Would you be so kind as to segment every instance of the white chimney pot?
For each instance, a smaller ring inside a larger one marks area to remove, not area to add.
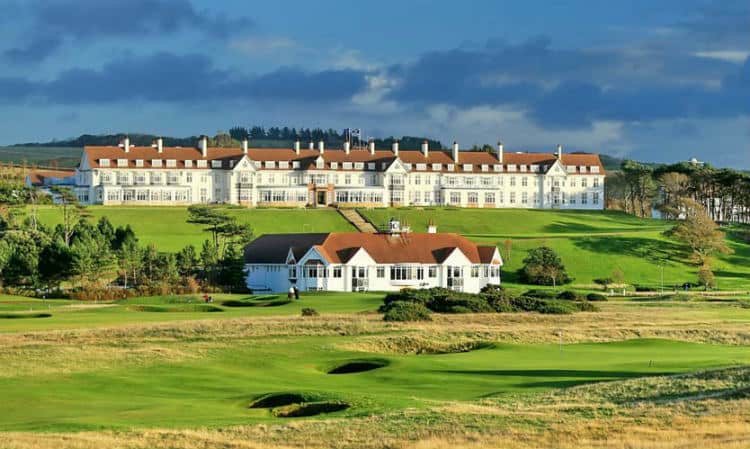
[[[421,148],[423,153],[424,157],[428,157],[429,155],[429,144],[427,140],[425,140],[422,144]]]
[[[350,154],[350,143],[349,141],[345,141],[343,145],[345,153],[348,154]]]
[[[368,146],[370,154],[373,155],[375,154],[375,144],[374,140],[370,140],[368,143]]]
[[[248,154],[249,142],[247,138],[246,138],[244,139],[243,139],[241,144],[242,146],[242,151],[244,155]]]
[[[324,153],[325,149],[325,144],[323,140],[320,140],[318,143],[318,149],[321,154]]]
[[[297,155],[301,154],[300,153],[300,141],[298,140],[297,139],[294,143],[294,150]]]
[[[459,146],[457,142],[455,141],[454,140],[453,147],[452,155],[454,163],[458,163],[459,159]]]
[[[395,141],[392,145],[392,150],[394,154],[394,155],[398,156],[399,152],[399,141]]]

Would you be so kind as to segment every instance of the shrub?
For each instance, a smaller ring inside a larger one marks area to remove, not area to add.
[[[652,287],[641,285],[635,285],[634,287],[636,292],[651,292],[656,291],[656,289]]]
[[[607,301],[607,297],[601,294],[597,293],[589,293],[586,297],[587,302],[588,301]]]
[[[521,279],[525,282],[540,285],[555,285],[568,283],[572,280],[568,275],[560,257],[554,250],[546,246],[542,246],[529,251],[527,256],[523,261],[523,266],[519,272]]]
[[[576,311],[578,309],[574,306],[570,304],[572,303],[565,301],[549,300],[547,301],[541,301],[536,311],[543,314],[570,314]]]
[[[423,304],[413,302],[399,301],[389,303],[387,311],[384,312],[384,321],[431,321],[430,310],[426,308]]]
[[[304,316],[317,316],[320,314],[313,308],[306,307],[301,310],[301,315]]]
[[[570,290],[567,290],[562,292],[557,295],[557,299],[566,300],[577,300],[579,295],[575,292]]]
[[[595,312],[599,310],[596,306],[588,301],[584,300],[580,301],[576,301],[573,303],[578,309],[578,310],[586,312]]]
[[[555,292],[550,290],[533,289],[526,292],[521,296],[544,299],[554,299],[556,296]]]

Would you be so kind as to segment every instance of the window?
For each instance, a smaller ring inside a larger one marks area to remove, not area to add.
[[[135,166],[138,167],[143,167],[144,161],[141,159],[136,159],[135,162]]]
[[[510,203],[515,203],[516,201],[516,192],[510,192]]]
[[[500,164],[494,164],[493,166],[493,170],[497,172],[501,172],[502,170],[502,165]]]
[[[428,271],[428,277],[431,278],[436,278],[437,276],[438,267],[436,266],[429,266]]]
[[[460,192],[451,192],[450,195],[450,204],[460,204],[461,202],[461,196]]]
[[[482,186],[490,186],[491,184],[492,179],[489,177],[483,177],[482,176],[481,181]]]
[[[471,268],[471,277],[473,278],[477,278],[479,277],[480,267],[477,265],[472,265]]]
[[[594,178],[593,181],[593,186],[594,188],[598,188],[599,186],[599,180],[598,178]]]
[[[464,184],[467,186],[473,186],[475,181],[474,178],[470,177],[466,177],[465,179],[464,177]]]
[[[521,180],[521,184],[523,187],[527,187],[528,185],[528,177],[524,176]]]
[[[360,162],[356,162],[355,164],[354,162],[354,168],[357,170],[363,170],[364,168],[364,163]]]
[[[333,267],[333,277],[336,278],[341,278],[342,276],[342,270],[341,266],[337,266]]]
[[[477,204],[478,202],[478,196],[477,192],[469,192],[468,195],[468,203],[473,204]]]
[[[168,159],[167,161],[166,159],[166,166],[172,168],[176,167],[176,160],[172,159]]]
[[[99,161],[99,165],[102,167],[110,167],[110,160],[108,159],[100,159]]]
[[[484,203],[487,204],[494,204],[495,202],[495,193],[493,192],[486,192],[484,195]]]
[[[338,168],[338,162],[331,162],[330,164],[330,168],[335,170],[336,169]]]
[[[576,186],[576,182],[575,178],[571,178],[570,181],[570,187],[574,187]]]
[[[344,178],[344,181],[345,185],[351,185],[352,178],[350,174],[346,174]]]
[[[370,163],[367,164],[367,169],[370,170],[375,170],[375,163],[370,162]]]
[[[117,166],[120,167],[126,167],[128,166],[128,162],[127,159],[118,159],[117,162]]]
[[[416,185],[421,185],[421,177],[419,175],[415,175],[413,179],[413,184]]]
[[[160,159],[153,159],[151,162],[152,167],[161,167],[162,165],[162,160]]]
[[[500,203],[504,203],[504,194],[501,190],[499,193],[498,191],[498,202]]]
[[[524,204],[528,204],[528,192],[524,191],[521,196],[521,203]]]
[[[381,266],[378,266],[376,269],[376,274],[377,278],[384,278],[385,276],[385,267]]]
[[[208,201],[207,193],[207,189],[205,188],[201,188],[200,191],[200,202],[203,203],[207,203]]]
[[[588,197],[587,193],[583,192],[585,193],[581,193],[581,204],[587,204],[588,202]]]
[[[586,178],[582,178],[581,181],[581,187],[587,187],[587,180]]]
[[[391,280],[411,280],[417,270],[413,270],[411,266],[399,266],[395,265],[391,267]]]
[[[592,200],[593,204],[598,205],[599,203],[599,194],[598,192],[594,192],[592,198]]]
[[[185,160],[184,163],[184,167],[187,168],[192,168],[192,160]]]
[[[510,178],[510,185],[511,187],[515,187],[516,185],[516,177],[514,176]]]
[[[200,168],[206,168],[207,166],[207,161],[205,160],[198,160],[197,163],[197,167]]]
[[[432,170],[435,171],[440,171],[442,168],[442,164],[437,163],[433,163],[432,166]]]

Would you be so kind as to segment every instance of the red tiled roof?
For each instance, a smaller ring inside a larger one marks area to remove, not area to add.
[[[167,168],[165,160],[176,160],[176,169],[198,168],[194,161],[191,168],[185,166],[185,161],[193,161],[203,160],[210,161],[221,160],[223,169],[232,168],[234,163],[242,158],[243,154],[241,148],[208,148],[205,159],[199,149],[191,147],[164,147],[161,154],[153,147],[131,147],[127,154],[123,148],[110,146],[86,146],[85,151],[91,168],[101,168],[99,161],[104,159],[110,160],[110,168],[117,168],[117,159],[124,159],[128,161],[128,168],[136,168],[135,161],[140,160],[144,162],[141,168],[152,168],[152,160],[162,160],[162,168]],[[405,164],[425,164],[425,172],[435,171],[448,172],[447,165],[452,164],[456,173],[469,172],[482,172],[482,165],[488,166],[488,172],[493,172],[494,165],[501,165],[505,173],[510,165],[517,165],[516,172],[523,173],[519,166],[526,166],[527,170],[530,165],[551,166],[556,160],[556,155],[549,153],[504,153],[502,164],[498,160],[495,153],[464,151],[459,152],[459,163],[453,162],[451,151],[439,150],[431,150],[426,158],[421,151],[409,150],[400,150],[398,157]],[[354,149],[348,154],[342,149],[326,149],[322,154],[316,149],[301,149],[299,154],[288,148],[271,149],[267,148],[252,148],[247,151],[250,160],[264,162],[299,161],[301,170],[313,168],[317,158],[321,156],[325,162],[325,169],[332,169],[331,163],[338,163],[336,170],[346,171],[354,168],[343,168],[343,162],[359,163],[376,162],[375,170],[381,171],[391,163],[397,156],[390,150],[376,150],[373,155],[368,150]],[[600,175],[606,172],[597,154],[564,154],[561,161],[563,165],[576,167],[575,173],[580,173],[579,166],[598,166]],[[433,164],[441,164],[440,170],[433,170]],[[206,168],[212,168],[212,164],[208,163]],[[364,170],[369,170],[365,163]],[[280,169],[277,164],[275,169]]]
[[[411,233],[399,235],[356,233],[331,233],[329,234],[265,234],[248,245],[245,249],[245,262],[252,263],[282,264],[286,262],[286,256],[290,247],[296,248],[295,254],[301,254],[314,247],[330,264],[347,263],[361,247],[377,262],[386,264],[407,263],[440,264],[457,248],[473,263],[491,263],[496,247],[486,246],[478,246],[464,237],[453,233]],[[301,240],[307,240],[310,244],[305,247],[299,245]]]
[[[59,170],[35,170],[31,172],[27,175],[29,177],[30,183],[34,186],[40,186],[44,185],[45,179],[63,179],[75,175],[75,170],[67,170],[61,169]]]

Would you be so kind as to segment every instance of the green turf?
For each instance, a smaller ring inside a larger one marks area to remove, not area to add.
[[[208,235],[200,225],[186,223],[188,215],[186,207],[171,207],[91,206],[85,209],[94,221],[106,215],[114,226],[131,225],[142,243],[155,245],[161,251],[177,251],[190,243],[199,248]],[[330,209],[315,210],[303,209],[262,209],[228,208],[229,213],[237,217],[239,221],[252,225],[255,235],[267,233],[316,232],[351,231],[355,230],[340,214]],[[39,218],[42,223],[53,226],[62,222],[62,215],[59,208],[51,206],[39,207]]]
[[[522,392],[533,392],[593,382],[624,379],[648,375],[679,373],[703,368],[750,362],[750,350],[744,347],[696,344],[661,340],[635,340],[612,343],[559,345],[505,344],[466,353],[439,355],[386,356],[389,366],[363,373],[330,375],[325,372],[331,365],[360,357],[364,354],[335,350],[333,337],[305,337],[268,340],[238,341],[229,348],[216,350],[196,361],[140,367],[117,368],[65,375],[6,378],[0,385],[4,408],[14,412],[0,414],[0,430],[32,430],[57,431],[107,428],[219,426],[276,420],[268,410],[247,408],[254,398],[270,392],[308,392],[333,401],[345,401],[353,406],[339,416],[362,416],[409,407],[421,408],[432,405],[433,401],[470,400]]]
[[[616,211],[565,211],[502,209],[489,209],[485,210],[442,208],[371,209],[359,211],[377,225],[386,223],[391,216],[409,224],[414,232],[423,231],[431,219],[437,226],[439,232],[457,232],[479,242],[495,244],[503,251],[506,240],[511,240],[511,259],[506,258],[502,279],[511,286],[518,281],[516,273],[529,249],[544,245],[552,247],[559,253],[576,285],[591,285],[595,279],[610,277],[614,269],[618,267],[624,272],[626,283],[660,287],[662,282],[662,265],[664,285],[668,288],[697,280],[697,267],[689,261],[689,254],[683,245],[665,236],[664,232],[672,227],[671,223],[658,220],[642,219]],[[750,289],[750,244],[729,235],[728,241],[735,254],[719,256],[713,266],[719,289],[738,290]]]

